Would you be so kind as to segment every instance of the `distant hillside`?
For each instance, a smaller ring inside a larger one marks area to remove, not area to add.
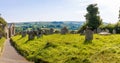
[[[38,28],[49,28],[60,29],[65,26],[70,30],[78,30],[81,26],[81,24],[82,26],[84,22],[82,21],[83,22],[79,21],[81,22],[73,21],[67,21],[65,22],[61,21],[57,22],[59,21],[55,21],[51,22],[27,22],[15,23],[15,24],[17,28],[15,29],[19,30],[17,29],[21,30],[25,30],[32,29],[36,30]]]

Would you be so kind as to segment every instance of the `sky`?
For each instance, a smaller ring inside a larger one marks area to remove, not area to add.
[[[86,8],[89,4],[93,4],[97,3],[98,4],[97,6],[99,9],[100,14],[101,18],[104,21],[102,22],[112,23],[116,23],[118,20],[119,11],[120,5],[120,1],[118,0],[113,0],[115,1],[111,0],[0,0],[0,11],[1,17],[2,17],[8,22],[26,22],[43,21],[85,21],[85,19],[84,15],[87,13]]]

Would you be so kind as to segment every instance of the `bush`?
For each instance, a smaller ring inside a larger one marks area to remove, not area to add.
[[[6,34],[4,29],[7,24],[7,23],[1,16],[0,18],[0,35],[4,36],[5,38],[6,36]]]
[[[114,28],[115,30],[115,24],[109,24],[111,23],[107,24],[105,24],[107,25],[103,24],[98,27],[103,30],[108,29],[111,34],[113,31]]]
[[[3,50],[4,43],[6,39],[3,37],[0,39],[0,55]]]
[[[87,24],[85,22],[80,28],[77,33],[83,33],[87,26]]]
[[[0,41],[0,47],[2,47],[4,42],[5,42],[5,38],[1,38]]]
[[[105,28],[109,30],[110,33],[114,32],[113,31],[114,28],[115,30],[115,24],[108,24],[108,26],[107,24]]]
[[[106,27],[106,25],[104,24],[102,24],[98,27],[101,29],[105,29]]]
[[[115,26],[116,33],[120,33],[120,22],[118,22]]]

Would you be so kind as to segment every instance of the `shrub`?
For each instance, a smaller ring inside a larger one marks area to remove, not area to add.
[[[107,24],[105,28],[109,30],[110,33],[114,32],[113,31],[114,28],[115,30],[115,24],[108,24],[108,26]]]
[[[116,33],[120,33],[120,22],[118,22],[115,26]]]
[[[87,24],[85,22],[80,28],[77,33],[83,33],[87,26]]]

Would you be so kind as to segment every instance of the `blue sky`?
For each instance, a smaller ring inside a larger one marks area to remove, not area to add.
[[[2,14],[1,16],[8,22],[16,22],[33,21],[85,21],[85,17],[84,16],[86,13],[86,7],[90,4],[97,3],[99,8],[101,18],[102,18],[104,22],[112,23],[116,23],[118,20],[119,9],[120,5],[120,1],[118,0],[113,0],[115,1],[111,0],[0,0],[0,13]]]

